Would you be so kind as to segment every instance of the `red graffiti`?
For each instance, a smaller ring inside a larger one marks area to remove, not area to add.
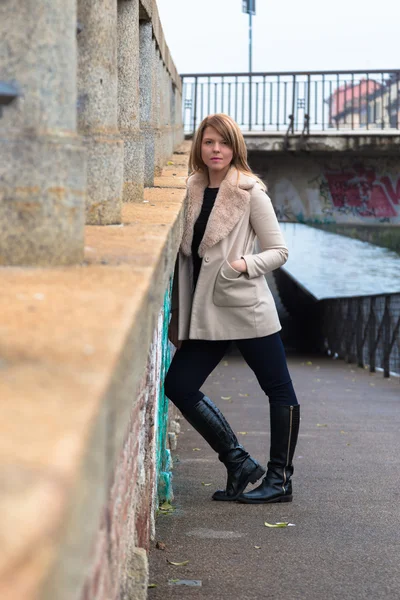
[[[341,171],[326,171],[325,175],[334,207],[340,211],[348,211],[363,217],[388,218],[395,217],[399,214],[393,205],[400,205],[400,177],[395,184],[387,175],[378,178],[374,169],[357,165],[350,169]]]
[[[394,204],[400,204],[400,178],[398,178],[396,188],[395,190],[392,182],[388,176],[385,176],[380,178],[381,183],[385,186],[386,190],[387,193]]]

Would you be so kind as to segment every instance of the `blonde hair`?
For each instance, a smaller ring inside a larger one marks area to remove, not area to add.
[[[229,116],[222,113],[206,116],[201,123],[195,134],[191,150],[189,161],[189,169],[190,175],[196,172],[207,172],[207,168],[202,159],[201,153],[202,141],[206,127],[213,127],[224,139],[232,150],[234,155],[230,164],[240,172],[253,178],[266,190],[266,185],[258,176],[253,173],[247,161],[247,149],[243,135],[237,123]]]

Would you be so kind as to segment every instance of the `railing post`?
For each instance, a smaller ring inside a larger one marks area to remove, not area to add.
[[[345,353],[345,362],[352,363],[351,356],[352,330],[352,298],[348,298],[347,301],[346,329]]]
[[[252,76],[250,73],[249,78],[249,131],[253,130],[252,129]]]
[[[357,362],[358,366],[362,368],[364,367],[363,354],[363,317],[362,304],[363,300],[360,298],[358,301],[358,307],[356,323],[356,344]]]
[[[292,133],[294,133],[295,123],[295,116],[296,112],[295,108],[296,90],[296,75],[293,75],[293,82],[292,87],[293,85],[292,94],[292,113],[293,117],[292,128]]]
[[[389,379],[390,375],[390,352],[391,348],[390,341],[390,327],[391,323],[390,312],[390,303],[391,297],[386,295],[385,300],[385,305],[383,319],[383,363],[384,377]]]
[[[370,305],[369,328],[368,336],[369,340],[368,344],[369,346],[369,363],[370,367],[369,369],[371,373],[375,373],[376,367],[376,350],[377,346],[375,342],[376,334],[376,321],[375,306],[376,298],[371,296]]]
[[[194,91],[194,100],[192,104],[193,108],[193,136],[195,134],[197,126],[197,91],[198,81],[198,77],[196,74],[195,78]]]
[[[308,74],[307,79],[307,113],[305,116],[305,120],[307,135],[309,135],[310,129],[310,118],[311,120],[310,107],[311,87],[311,78],[310,74]]]

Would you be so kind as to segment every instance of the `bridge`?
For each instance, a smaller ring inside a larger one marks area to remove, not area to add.
[[[181,241],[190,140],[194,130],[206,113],[221,111],[230,113],[244,130],[251,167],[265,179],[290,247],[291,261],[269,281],[282,312],[289,349],[308,341],[307,355],[296,354],[291,359],[300,400],[313,398],[315,413],[303,411],[304,448],[313,440],[295,512],[301,520],[319,495],[318,522],[325,523],[323,495],[327,478],[332,492],[334,476],[363,488],[363,523],[370,523],[370,498],[378,505],[386,491],[385,514],[378,521],[399,530],[394,473],[398,428],[400,316],[398,278],[398,238],[400,220],[399,145],[399,70],[309,73],[178,74],[165,39],[155,0],[70,1],[28,0],[22,7],[8,1],[0,11],[0,56],[0,393],[3,403],[0,455],[0,595],[3,600],[81,600],[146,599],[149,580],[149,553],[160,530],[159,514],[175,520],[182,484],[192,488],[191,509],[211,513],[195,503],[208,492],[207,479],[199,479],[203,496],[192,486],[191,472],[177,469],[175,449],[192,465],[197,445],[165,397],[162,384],[172,351],[167,339],[175,258]],[[246,397],[244,363],[235,357],[220,366],[220,377],[206,383],[223,402]],[[358,515],[351,484],[337,490],[337,504],[345,506],[349,519],[334,509],[332,531],[345,532]],[[231,418],[254,445],[267,431],[251,432],[244,403],[233,404]],[[317,573],[329,580],[332,565],[323,531],[313,529],[323,563]],[[343,415],[350,404],[354,437],[364,436],[361,444],[341,446]],[[213,513],[215,528],[193,532],[187,521],[181,536],[197,540],[221,534],[221,513]],[[361,579],[372,589],[387,590],[388,572],[371,568]],[[315,538],[299,535],[295,550],[301,559],[316,548]],[[391,532],[386,528],[378,541],[386,569],[392,544]],[[170,598],[177,573],[168,573],[154,593]],[[329,422],[338,423],[336,434],[323,442],[314,429]],[[265,398],[251,396],[255,424],[265,406]],[[353,477],[367,453],[375,454],[358,479]],[[237,528],[244,526],[237,508],[231,505],[223,515],[235,515]],[[312,576],[309,560],[299,571],[299,577]],[[168,548],[168,570],[177,558]],[[204,585],[205,598],[213,595],[213,585]],[[233,590],[224,578],[220,594]],[[357,283],[362,269],[366,275],[363,288]],[[341,541],[337,541],[334,556],[340,556]],[[255,528],[254,511],[246,516]],[[221,571],[233,572],[228,560]],[[327,595],[317,587],[316,599]],[[194,464],[208,465],[206,456]],[[225,560],[225,545],[217,559]],[[246,545],[242,556],[252,558]],[[316,377],[317,366],[325,378]]]
[[[358,71],[235,73],[183,74],[183,118],[185,133],[192,134],[202,119],[208,114],[222,112],[229,114],[240,126],[245,134],[254,133],[307,136],[323,132],[331,134],[338,132],[364,133],[378,130],[382,133],[399,135],[400,113],[400,70],[370,70]]]

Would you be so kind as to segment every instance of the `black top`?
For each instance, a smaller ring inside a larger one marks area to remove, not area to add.
[[[194,226],[192,246],[193,266],[194,270],[193,275],[194,287],[195,289],[201,268],[202,260],[198,254],[198,249],[204,235],[207,223],[215,201],[219,188],[211,188],[207,187],[204,192],[203,202],[200,214]]]

